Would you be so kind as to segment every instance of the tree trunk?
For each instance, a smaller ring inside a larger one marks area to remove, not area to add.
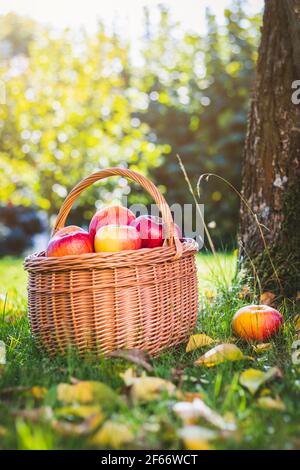
[[[263,290],[270,290],[282,295],[293,296],[300,290],[300,181],[300,104],[293,104],[292,96],[297,97],[296,91],[292,87],[293,82],[300,79],[300,0],[266,0],[256,77],[251,104],[245,148],[243,171],[242,194],[260,223],[264,225],[261,229],[265,238],[264,242],[255,219],[244,203],[241,207],[240,220],[240,261],[248,273],[255,272],[261,282]]]

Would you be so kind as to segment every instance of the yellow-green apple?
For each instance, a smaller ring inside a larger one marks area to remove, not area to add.
[[[118,206],[114,206],[103,208],[96,212],[91,220],[89,228],[89,233],[93,238],[98,230],[102,227],[108,225],[129,225],[135,219],[135,215],[128,209],[122,206]]]
[[[236,335],[246,340],[250,340],[263,341],[268,339],[278,331],[283,322],[283,316],[275,309],[266,305],[250,305],[241,308],[237,311],[232,320],[232,328]]]
[[[158,217],[149,215],[141,215],[131,222],[131,226],[133,226],[139,231],[142,242],[142,248],[153,248],[162,246],[164,241],[164,225],[162,219]],[[180,229],[178,225],[174,224],[175,233],[180,240],[182,238],[182,234]]]
[[[90,234],[81,228],[77,226],[72,225],[63,228],[57,231],[54,236],[50,240],[47,248],[46,255],[49,257],[58,257],[72,255],[76,255],[93,252],[93,243]]]
[[[138,231],[134,227],[126,225],[107,225],[100,228],[96,233],[94,240],[94,247],[96,252],[117,252],[125,250],[135,250],[141,248],[141,239]]]

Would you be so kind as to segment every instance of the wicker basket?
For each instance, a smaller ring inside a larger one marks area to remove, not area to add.
[[[81,181],[69,194],[63,204],[57,218],[53,233],[62,228],[73,204],[83,190],[100,179],[116,175],[128,178],[142,185],[150,194],[160,209],[168,234],[163,247],[111,253],[93,253],[75,256],[53,257],[46,257],[44,251],[27,257],[24,264],[29,274],[28,293],[29,316],[32,334],[39,344],[52,353],[65,353],[70,346],[77,348],[80,352],[91,351],[103,354],[108,354],[117,349],[137,348],[148,351],[153,356],[166,348],[184,341],[191,332],[196,322],[198,302],[195,257],[197,245],[194,240],[185,240],[182,244],[174,235],[173,222],[171,212],[164,198],[154,184],[139,173],[126,169],[112,168],[99,171]]]

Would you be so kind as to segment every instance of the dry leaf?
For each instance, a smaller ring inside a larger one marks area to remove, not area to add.
[[[98,412],[89,416],[79,423],[73,423],[65,421],[53,420],[51,424],[53,430],[65,436],[78,436],[87,435],[95,432],[102,422],[104,418],[102,413]]]
[[[195,334],[190,337],[188,343],[186,347],[186,352],[189,352],[202,347],[215,343],[215,340],[214,340],[210,337],[204,334]]]
[[[278,398],[274,399],[270,397],[264,396],[266,397],[262,397],[258,398],[257,403],[258,406],[263,409],[267,409],[277,411],[285,411],[286,407],[284,403],[281,399]]]
[[[158,398],[162,392],[166,392],[170,394],[174,394],[176,390],[175,385],[168,381],[157,377],[153,377],[147,376],[145,374],[140,377],[136,377],[132,369],[129,369],[122,374],[120,374],[123,379],[125,383],[130,389],[131,396],[134,400],[139,401],[149,401],[154,400]]]
[[[195,422],[200,417],[204,419],[211,424],[218,428],[222,430],[233,431],[237,428],[233,422],[228,422],[220,415],[214,411],[203,402],[203,400],[197,398],[190,402],[178,402],[173,406],[173,410],[175,414],[181,418],[186,424],[191,424]]]
[[[218,364],[222,363],[226,361],[236,361],[248,359],[249,360],[253,360],[253,358],[244,355],[243,353],[236,345],[228,343],[224,343],[217,346],[208,351],[203,355],[195,361],[195,365],[203,365],[207,367],[212,367]]]
[[[117,350],[111,353],[110,357],[120,358],[136,364],[142,367],[149,372],[153,372],[153,368],[149,361],[150,361],[149,355],[145,352],[135,348],[136,349],[121,350]]]
[[[250,292],[250,288],[248,286],[244,286],[241,291],[240,291],[238,295],[239,299],[244,299],[249,296]]]
[[[270,292],[265,292],[260,295],[260,304],[271,306],[273,306],[275,297],[276,297],[274,293]]]
[[[95,435],[90,439],[90,443],[95,446],[99,446],[103,448],[114,449],[120,450],[123,446],[128,444],[134,440],[134,434],[128,426],[124,424],[111,421],[107,421]]]
[[[254,345],[252,346],[254,351],[258,354],[262,353],[271,349],[272,349],[272,344],[270,343],[259,343],[261,344]]]
[[[278,367],[274,367],[265,372],[256,369],[250,368],[241,373],[239,381],[242,386],[248,389],[253,396],[261,386],[265,383],[277,377],[281,377],[281,372]]]
[[[6,363],[6,347],[4,342],[2,341],[0,341],[0,365],[5,365]]]
[[[204,396],[203,393],[199,392],[185,392],[182,396],[184,400],[188,402],[192,402],[195,399],[200,398],[198,399],[203,399]]]
[[[295,328],[297,332],[300,331],[300,314],[298,314],[297,316],[296,314],[295,321]]]
[[[94,381],[82,381],[72,385],[68,384],[62,383],[57,386],[57,396],[58,400],[67,403],[76,403],[83,404],[99,402],[103,406],[107,405],[108,406],[114,405],[120,400],[116,394],[110,387],[103,383]]]
[[[178,436],[183,440],[184,446],[187,450],[210,450],[211,448],[209,442],[217,438],[218,434],[214,431],[210,429],[198,426],[186,426],[178,430]]]

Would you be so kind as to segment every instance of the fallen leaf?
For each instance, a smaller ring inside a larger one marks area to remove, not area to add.
[[[253,396],[261,386],[263,384],[277,377],[281,377],[281,372],[278,367],[274,367],[265,372],[256,369],[250,368],[241,373],[239,380],[240,384],[244,387],[248,389]]]
[[[239,299],[244,299],[250,295],[250,288],[248,286],[244,286],[240,292],[238,294]]]
[[[258,398],[257,403],[258,406],[263,409],[267,409],[277,411],[285,411],[286,407],[284,403],[281,399],[277,398],[275,399],[270,397],[264,396],[266,397],[262,397]]]
[[[208,351],[194,362],[195,365],[203,365],[207,367],[212,367],[221,363],[228,361],[236,361],[248,359],[249,360],[253,360],[253,357],[245,356],[243,353],[236,345],[228,343],[224,343],[217,346]]]
[[[266,387],[265,387],[261,389],[260,394],[261,398],[263,396],[267,396],[271,394],[271,392],[270,388]]]
[[[204,289],[203,293],[205,298],[210,301],[214,300],[216,296],[216,293],[213,291],[208,289]]]
[[[0,427],[0,437],[5,437],[8,433],[7,429],[3,426],[1,424]]]
[[[300,331],[300,314],[298,314],[297,316],[296,314],[295,321],[295,328],[297,332]]]
[[[7,311],[11,311],[15,309],[15,305],[11,302],[8,299],[7,295],[1,294],[0,295],[0,312],[1,314],[5,314]]]
[[[6,347],[4,342],[2,341],[0,341],[0,365],[5,365],[6,363]]]
[[[119,398],[117,395],[110,387],[103,383],[94,381],[81,381],[75,384],[70,384],[62,383],[57,386],[57,396],[58,400],[67,403],[74,403],[85,404],[98,402],[105,407],[106,406],[110,407],[115,405],[119,402]]]
[[[195,334],[190,337],[186,347],[186,352],[189,352],[202,347],[215,343],[215,340],[214,340],[210,337],[204,334]]]
[[[150,361],[149,355],[145,352],[138,349],[129,349],[127,350],[116,350],[110,354],[110,357],[119,358],[124,359],[128,361],[136,364],[142,367],[149,372],[153,372],[153,368],[149,361]]]
[[[272,344],[270,343],[259,343],[261,344],[254,345],[252,346],[254,351],[258,354],[262,353],[271,349],[272,349]]]
[[[100,425],[103,421],[104,418],[101,412],[90,415],[86,418],[80,423],[72,423],[67,421],[53,420],[51,424],[53,430],[65,436],[77,436],[88,435],[96,431],[96,430]]]
[[[217,413],[205,404],[203,400],[197,398],[190,402],[178,402],[173,406],[173,410],[175,414],[181,418],[186,424],[190,424],[194,423],[196,419],[202,418],[219,429],[229,431],[234,431],[236,427],[235,423],[226,421],[222,416]]]
[[[178,430],[178,436],[183,440],[184,446],[187,450],[211,450],[210,441],[218,438],[218,434],[214,431],[210,429],[198,426],[186,426]]]
[[[95,446],[99,446],[103,448],[114,449],[120,450],[123,446],[128,444],[134,440],[134,435],[130,428],[126,424],[115,422],[110,420],[106,421],[99,431],[90,439],[90,443]]]
[[[56,416],[65,418],[67,417],[71,417],[86,418],[92,415],[98,415],[102,414],[102,410],[100,406],[98,405],[79,405],[81,406],[76,405],[78,406],[73,406],[63,407],[56,409],[55,412]]]
[[[271,306],[273,306],[275,297],[276,297],[274,293],[270,292],[265,292],[260,295],[260,304]]]
[[[202,399],[204,395],[200,392],[185,392],[183,395],[183,399],[187,401],[187,402],[191,402],[195,399],[200,398],[198,399]]]
[[[164,379],[157,377],[152,377],[144,375],[140,377],[135,376],[132,369],[128,369],[128,370],[121,374],[120,374],[124,381],[127,386],[130,387],[130,393],[133,400],[138,401],[149,401],[154,400],[158,398],[162,392],[166,392],[169,394],[174,394],[176,390],[175,385],[168,381]]]
[[[44,387],[38,386],[33,386],[29,391],[29,392],[32,396],[33,397],[38,400],[44,399],[47,393],[48,393],[48,389]]]

